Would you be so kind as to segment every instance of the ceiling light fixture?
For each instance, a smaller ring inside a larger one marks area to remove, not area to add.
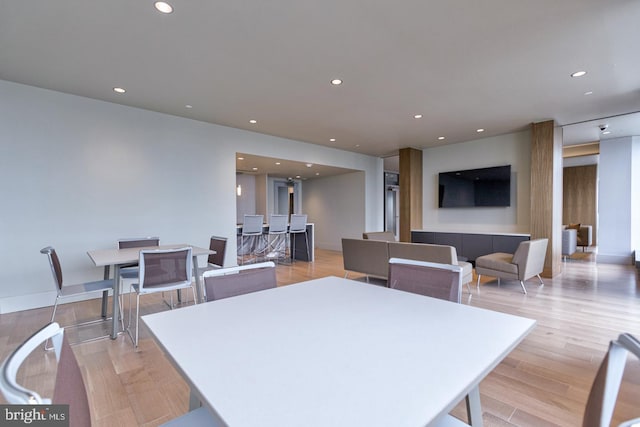
[[[587,72],[585,71],[578,71],[571,74],[571,77],[581,77],[587,74]]]
[[[239,157],[236,159],[240,160],[244,160],[244,157]]]
[[[593,94],[593,93],[592,91],[588,91],[583,94],[586,96],[588,96]]]
[[[611,133],[611,131],[603,131],[602,133],[603,135],[607,135]]]
[[[160,12],[166,14],[172,13],[173,12],[173,8],[169,3],[162,1],[158,1],[154,3],[154,7]]]
[[[249,123],[254,124],[258,123],[257,122],[257,120],[253,119],[249,120]]]
[[[257,171],[259,169],[256,167],[252,167],[253,172],[254,171]]]
[[[343,82],[343,80],[339,79],[335,78],[337,79],[332,79],[331,82],[332,85],[341,85]]]
[[[113,90],[114,92],[122,94],[126,92],[126,89],[125,89],[121,87],[114,87]]]
[[[308,168],[310,168],[314,165],[311,163],[307,163],[306,166]]]
[[[423,117],[423,115],[421,114],[418,114],[414,115],[415,120],[416,119],[419,119]]]
[[[194,107],[192,105],[188,104],[184,106],[186,107],[184,108],[191,109]]]
[[[330,138],[329,141],[332,142],[336,142],[336,139],[334,138]]]
[[[444,136],[440,136],[436,139],[440,140],[444,140],[446,138]]]
[[[280,162],[275,162],[275,165],[279,165],[282,163]]]
[[[480,128],[475,131],[479,133],[486,131],[484,130],[486,129],[481,128]]]

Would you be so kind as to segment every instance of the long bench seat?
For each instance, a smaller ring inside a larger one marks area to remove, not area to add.
[[[444,245],[413,243],[395,242],[379,240],[343,238],[342,243],[344,268],[347,276],[349,271],[386,279],[388,275],[388,259],[393,258],[401,258],[445,264],[458,265],[463,268],[462,283],[468,283],[472,281],[472,266],[469,262],[458,261],[455,247]]]

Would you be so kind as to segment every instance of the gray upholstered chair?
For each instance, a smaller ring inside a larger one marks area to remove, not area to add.
[[[562,255],[565,260],[576,252],[577,244],[577,230],[573,229],[564,229],[562,232]]]
[[[348,275],[349,271],[361,272],[365,273],[367,282],[369,281],[369,276],[386,278],[388,274],[388,261],[389,257],[388,246],[388,242],[384,241],[372,241],[361,239],[342,238],[343,262],[345,273],[345,279]]]
[[[640,341],[629,334],[621,334],[618,339],[610,342],[608,351],[600,366],[593,383],[587,402],[583,419],[582,427],[609,427],[611,422],[621,382],[627,359],[627,353],[631,353],[640,359]],[[640,417],[622,423],[618,427],[629,427],[640,424]]]
[[[462,286],[462,267],[456,265],[435,263],[429,262],[398,258],[391,258],[389,261],[389,270],[388,283],[390,288],[397,289],[432,297],[459,303],[461,302]]]
[[[51,317],[51,322],[54,321],[58,305],[60,301],[68,298],[74,298],[83,295],[99,294],[100,293],[108,295],[108,292],[113,290],[114,280],[110,279],[86,282],[69,285],[63,285],[63,275],[60,261],[55,249],[51,245],[40,250],[40,253],[47,254],[53,277],[56,291],[56,296]],[[103,312],[103,317],[99,319],[68,325],[67,327],[81,326],[106,320],[106,313]],[[104,336],[93,338],[85,341],[107,337]],[[45,346],[46,351],[50,349],[46,344]],[[105,306],[103,297],[103,311]]]
[[[205,298],[207,302],[277,287],[277,282],[274,262],[265,262],[250,265],[211,270],[204,273]]]
[[[545,285],[539,274],[543,271],[548,241],[547,237],[521,242],[514,254],[504,253],[499,252],[478,257],[475,262],[476,272],[478,276],[477,283],[477,289],[479,290],[480,279],[481,275],[493,276],[498,278],[498,284],[500,284],[500,279],[518,280],[520,282],[523,292],[527,293],[524,282],[533,276],[537,276],[541,285]]]
[[[64,404],[69,405],[69,425],[72,427],[91,426],[91,419],[89,403],[81,372],[74,354],[64,334],[64,329],[54,322],[45,326],[30,337],[8,356],[0,367],[0,390],[9,404],[25,405],[44,404]],[[52,341],[57,361],[57,367],[53,394],[51,399],[41,397],[37,392],[26,388],[17,383],[17,374],[24,361],[33,351],[37,347],[47,340]]]
[[[139,303],[141,295],[191,288],[195,305],[196,301],[195,292],[192,281],[193,268],[191,247],[173,249],[141,250],[139,258],[139,282],[131,285],[136,294],[136,313],[135,338],[131,333],[131,314],[132,310],[131,293],[129,295],[129,320],[127,330],[133,341],[136,348],[138,346],[139,326]],[[173,308],[172,294],[170,291],[171,301],[169,306]]]

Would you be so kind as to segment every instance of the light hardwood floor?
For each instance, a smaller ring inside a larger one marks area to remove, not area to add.
[[[462,303],[536,319],[536,329],[480,384],[485,426],[577,426],[581,424],[582,413],[591,383],[609,342],[622,332],[630,332],[640,337],[640,303],[637,270],[630,266],[595,264],[588,253],[564,263],[564,272],[539,287],[536,279],[527,283],[528,295],[523,295],[517,282],[503,281],[500,288],[492,278],[483,278],[479,294],[473,285],[471,294],[464,293]],[[107,339],[75,345],[73,349],[80,363],[90,399],[94,426],[156,426],[187,411],[189,389],[142,325],[139,350],[135,351],[128,336],[122,335],[115,341]],[[34,331],[49,321],[50,308],[0,315],[0,355],[2,359]],[[343,276],[341,252],[317,250],[315,263],[296,262],[293,266],[277,266],[278,285],[285,285],[313,278],[331,275]],[[630,357],[614,418],[615,425],[625,419],[640,416],[640,363]],[[20,374],[23,383],[47,396],[53,386],[54,355],[36,350]],[[89,318],[99,312],[99,300],[63,305],[58,320],[62,323]],[[142,300],[144,313],[167,309],[157,296],[149,296]],[[69,331],[70,338],[78,340],[78,334],[97,334],[96,328],[86,331]],[[452,413],[464,419],[464,407],[459,405]],[[206,325],[194,325],[206,333]],[[363,280],[362,276],[351,274],[352,278]],[[433,351],[438,351],[438,343],[433,343]],[[442,326],[446,328],[446,319],[442,319]]]

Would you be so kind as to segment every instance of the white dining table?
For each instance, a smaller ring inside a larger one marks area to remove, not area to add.
[[[171,244],[165,245],[144,247],[126,248],[122,249],[114,248],[93,250],[86,252],[96,267],[102,267],[113,266],[114,283],[112,303],[112,325],[111,338],[116,339],[118,334],[119,326],[118,316],[115,314],[119,312],[119,298],[121,286],[120,270],[120,266],[133,263],[139,261],[140,250],[173,249],[187,247],[192,247],[192,252],[193,266],[194,272],[198,272],[198,261],[196,257],[216,253],[208,249],[186,244]],[[202,292],[199,274],[195,274],[197,300],[202,302]]]
[[[149,315],[142,317],[155,339],[191,388],[191,410],[202,404],[217,421],[233,427],[342,426],[432,426],[468,395],[472,426],[482,425],[479,384],[518,344],[535,326],[534,320],[336,277],[326,277],[296,284]]]

